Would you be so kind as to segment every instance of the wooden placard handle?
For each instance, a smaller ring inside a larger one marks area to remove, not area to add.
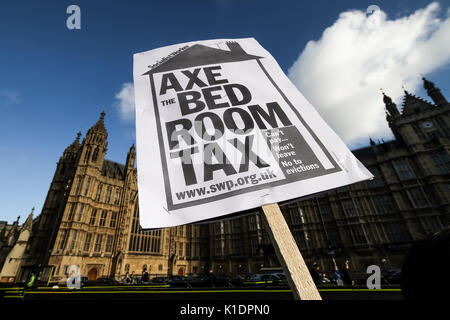
[[[276,253],[277,257],[283,268],[289,284],[293,292],[294,299],[301,300],[321,300],[321,297],[307,267],[289,228],[277,203],[262,206],[262,211],[264,212],[266,228]]]

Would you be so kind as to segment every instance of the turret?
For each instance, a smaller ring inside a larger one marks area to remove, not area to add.
[[[448,104],[448,102],[441,92],[439,88],[435,87],[434,83],[430,81],[429,81],[424,77],[423,76],[424,85],[423,85],[427,92],[429,96],[437,106],[442,106]]]
[[[130,148],[130,149],[127,155],[126,162],[126,168],[127,170],[131,170],[134,169],[135,162],[136,156],[135,148],[134,143]]]
[[[100,116],[99,120],[88,131],[85,138],[83,141],[82,146],[83,150],[82,151],[80,160],[80,164],[88,164],[100,168],[102,167],[104,158],[107,150],[107,137],[108,135],[104,123],[105,112],[103,111]]]
[[[387,112],[387,116],[394,117],[399,116],[400,114],[399,110],[398,110],[396,105],[389,96],[385,95],[384,91],[383,93],[383,101],[385,105]]]
[[[67,175],[68,172],[70,172],[70,169],[75,167],[76,163],[81,147],[80,141],[81,133],[82,132],[78,132],[76,137],[74,141],[67,147],[63,153],[63,154],[59,160],[56,172],[55,171],[55,176],[62,176]]]

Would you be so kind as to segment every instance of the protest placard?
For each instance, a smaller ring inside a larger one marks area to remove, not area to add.
[[[138,180],[140,219],[142,228],[154,228],[174,226],[204,220],[311,194],[368,179],[372,176],[352,154],[341,140],[323,120],[317,112],[289,80],[271,55],[253,37],[248,39],[199,41],[164,47],[134,55],[134,75],[136,110]]]

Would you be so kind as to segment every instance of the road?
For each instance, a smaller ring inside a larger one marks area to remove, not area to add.
[[[38,287],[31,290],[23,290],[23,287],[0,288],[0,299],[7,300],[122,300],[237,300],[292,300],[292,295],[291,290],[287,287],[281,286],[265,287],[261,286],[249,287],[221,288],[169,288],[163,285],[127,286],[122,286],[88,286],[78,290],[64,288],[54,289],[50,287]],[[402,300],[401,289],[392,287],[378,290],[372,290],[361,288],[344,289],[342,288],[320,288],[319,291],[323,300]]]

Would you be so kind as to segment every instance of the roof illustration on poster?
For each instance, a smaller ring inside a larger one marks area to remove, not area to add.
[[[177,55],[145,73],[142,75],[147,75],[175,70],[183,68],[187,68],[218,63],[222,63],[244,61],[256,59],[260,59],[263,57],[247,54],[240,44],[234,41],[228,41],[226,44],[230,50],[222,50],[199,44],[191,46]]]

